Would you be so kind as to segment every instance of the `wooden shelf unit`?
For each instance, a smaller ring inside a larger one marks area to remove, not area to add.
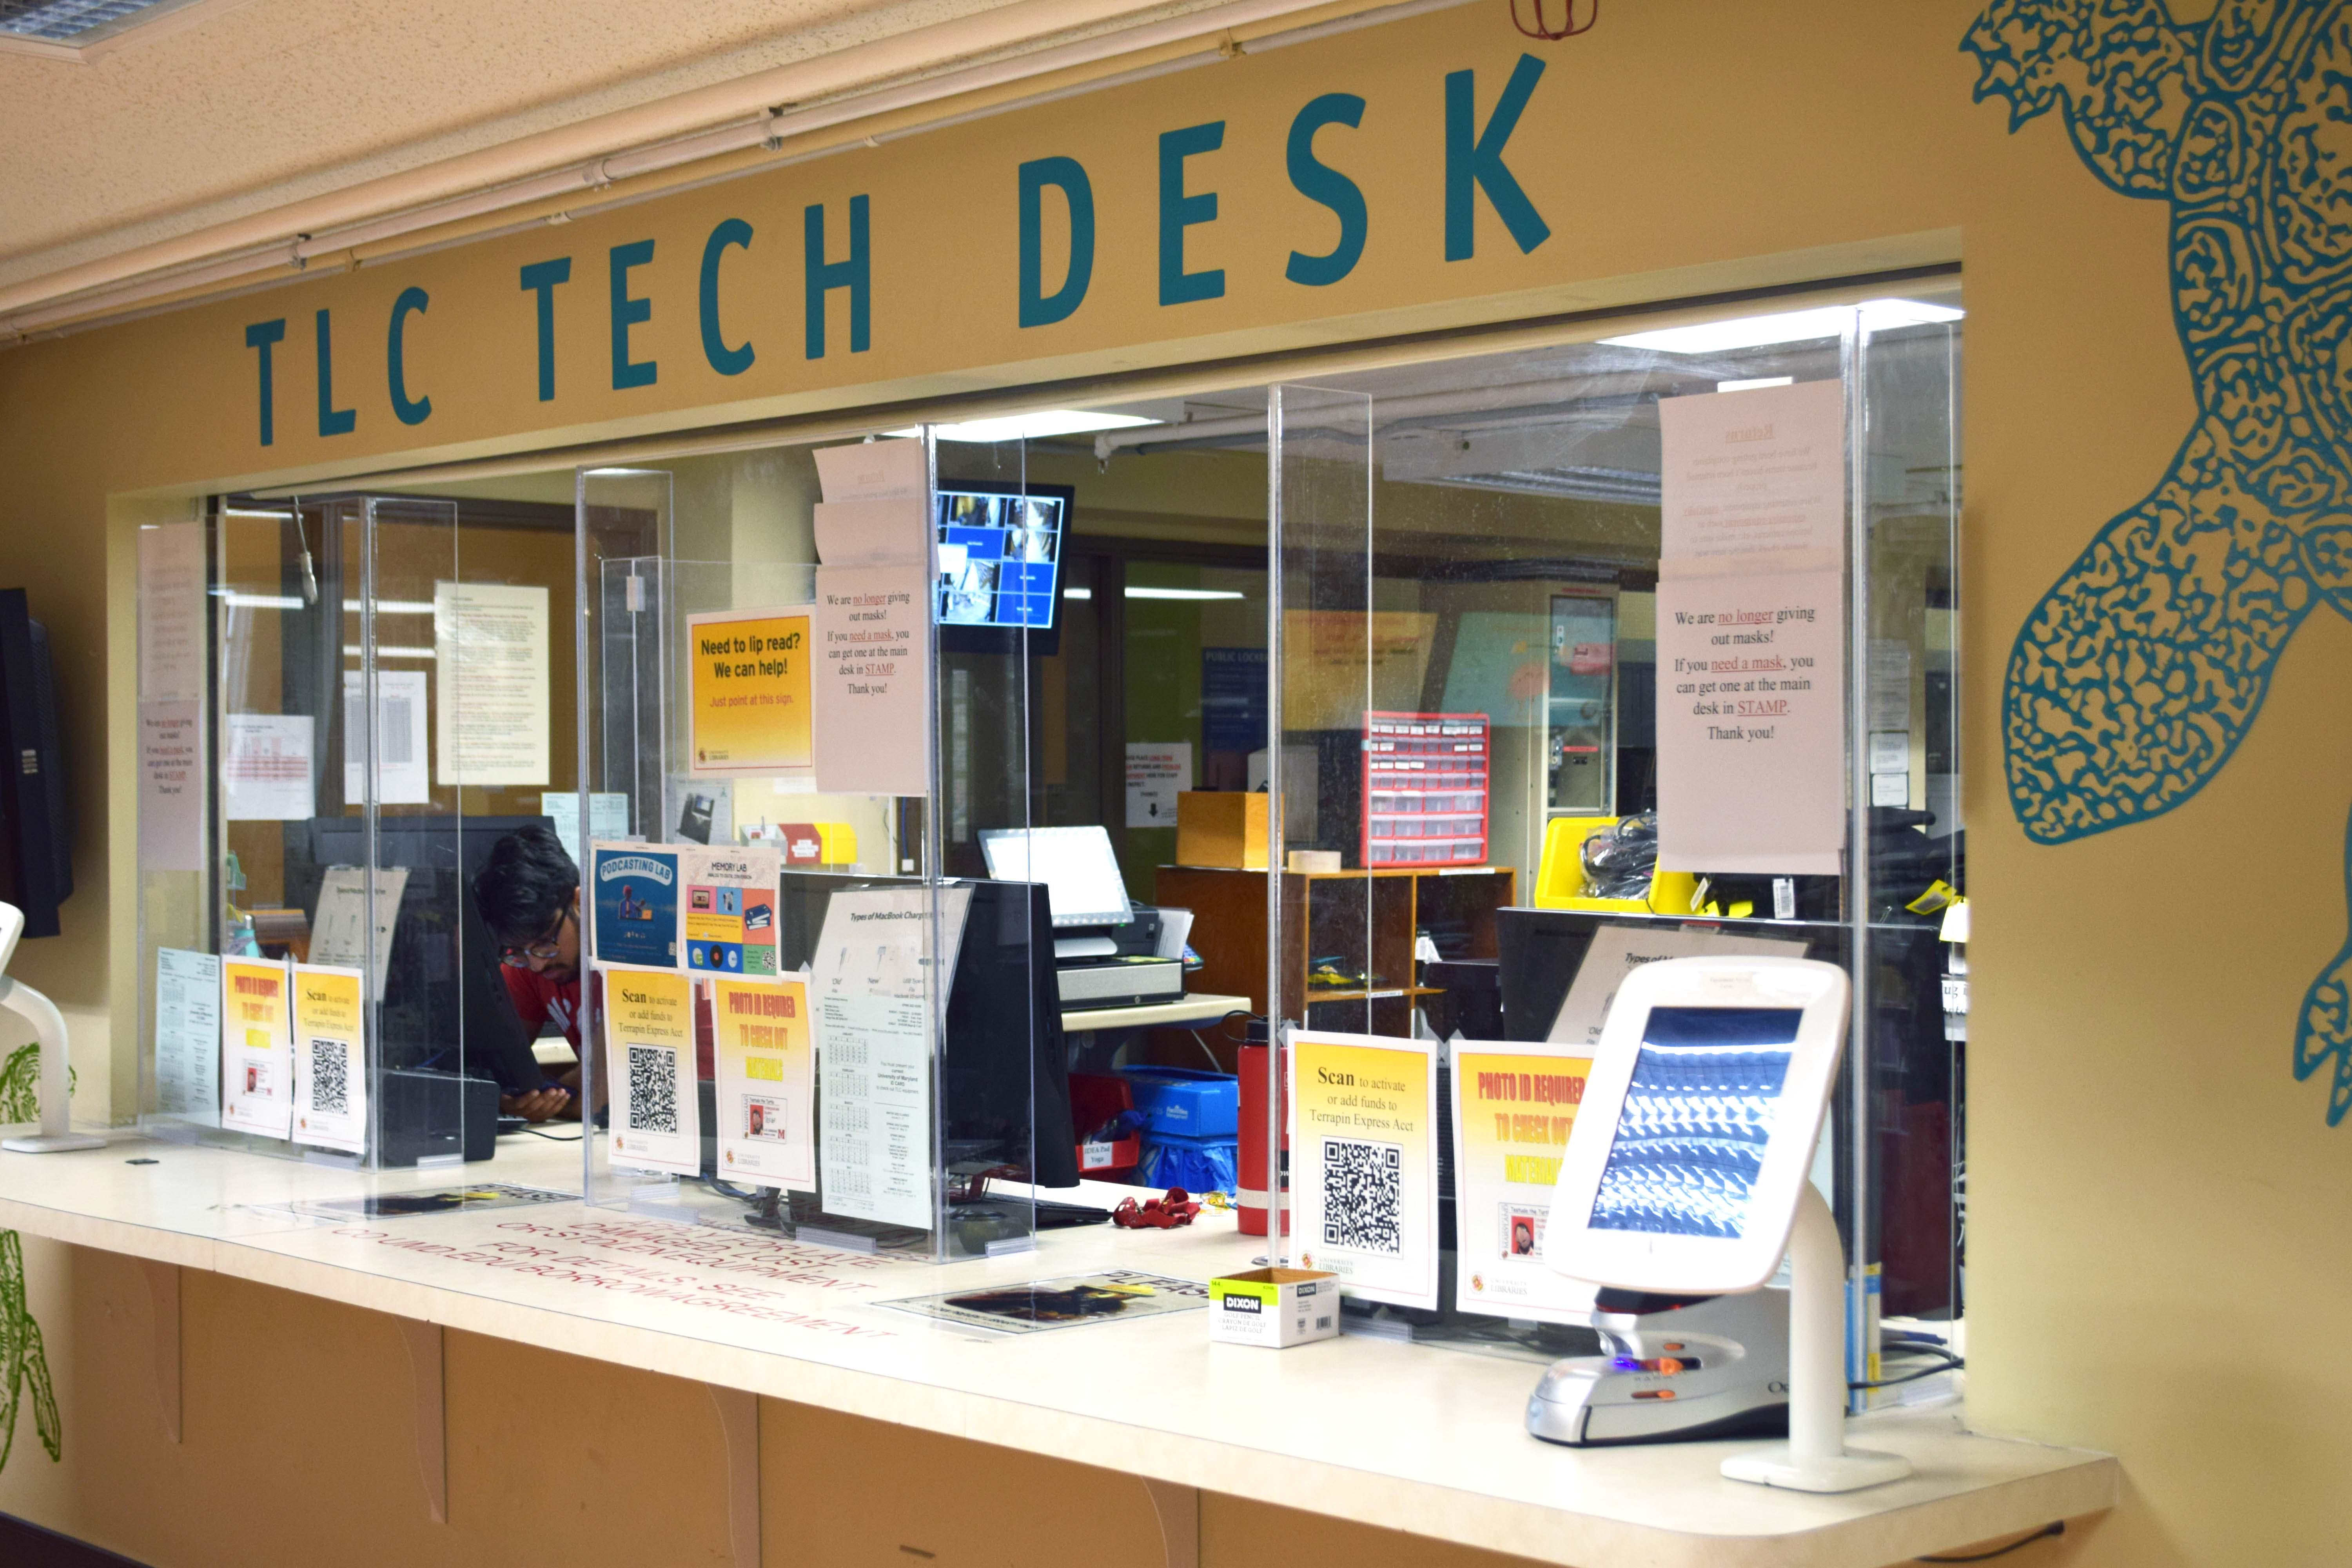
[[[1443,992],[1419,984],[1413,959],[1415,931],[1433,919],[1466,926],[1469,944],[1457,956],[1488,960],[1497,956],[1495,911],[1515,902],[1516,873],[1509,868],[1386,868],[1281,874],[1286,953],[1282,981],[1282,1015],[1322,1028],[1393,1036],[1410,1034],[1412,1008],[1420,998]],[[1202,989],[1249,996],[1253,1012],[1266,1013],[1267,933],[1265,870],[1162,866],[1155,871],[1154,901],[1194,912],[1189,941],[1204,963],[1191,983]],[[1308,989],[1306,979],[1314,957],[1330,955],[1364,966],[1378,977],[1370,987],[1320,992]],[[1370,963],[1363,958],[1369,922]]]

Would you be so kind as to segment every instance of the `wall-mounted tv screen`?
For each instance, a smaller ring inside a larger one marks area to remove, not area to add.
[[[949,651],[1055,653],[1058,646],[1063,557],[1075,493],[1069,486],[1022,485],[941,479],[937,493],[938,586],[941,647]]]

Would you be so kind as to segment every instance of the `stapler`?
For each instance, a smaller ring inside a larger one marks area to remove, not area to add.
[[[1561,1359],[1546,1371],[1530,1398],[1527,1416],[1528,1430],[1538,1438],[1568,1446],[1587,1447],[1784,1435],[1788,1432],[1790,1312],[1788,1290],[1769,1287],[1729,1295],[1683,1297],[1608,1289],[1599,1291],[1591,1322],[1605,1353]]]

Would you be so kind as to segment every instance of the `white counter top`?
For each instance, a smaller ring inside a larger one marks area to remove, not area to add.
[[[372,1221],[304,1216],[290,1205],[481,1180],[577,1190],[578,1147],[517,1136],[491,1164],[375,1175],[217,1150],[127,1140],[100,1152],[42,1156],[0,1154],[0,1225],[54,1239],[198,1268],[469,1331],[1579,1568],[1872,1568],[2104,1510],[2116,1501],[2119,1467],[2098,1454],[1970,1436],[1957,1407],[1874,1415],[1853,1424],[1855,1441],[1908,1456],[1917,1473],[1894,1485],[1833,1498],[1780,1492],[1721,1479],[1716,1466],[1733,1443],[1574,1451],[1537,1442],[1521,1428],[1522,1407],[1538,1370],[1530,1363],[1351,1335],[1278,1352],[1210,1343],[1200,1314],[1187,1311],[1006,1337],[957,1328],[881,1304],[891,1299],[1122,1267],[1195,1279],[1245,1266],[1262,1245],[1212,1212],[1189,1230],[1127,1232],[1102,1226],[1045,1233],[1037,1252],[946,1267],[835,1251],[782,1239],[563,1203]]]

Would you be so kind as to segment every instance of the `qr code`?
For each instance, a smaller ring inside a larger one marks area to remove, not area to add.
[[[676,1053],[667,1047],[630,1044],[627,1047],[628,1074],[628,1127],[637,1131],[660,1133],[677,1133],[678,1127],[673,1065]]]
[[[1401,1145],[1327,1138],[1324,1143],[1323,1179],[1324,1244],[1368,1252],[1401,1255],[1402,1248],[1401,1222],[1402,1184]]]
[[[314,1114],[343,1115],[349,1112],[349,1043],[339,1039],[315,1038],[310,1042],[310,1098],[309,1110]]]

